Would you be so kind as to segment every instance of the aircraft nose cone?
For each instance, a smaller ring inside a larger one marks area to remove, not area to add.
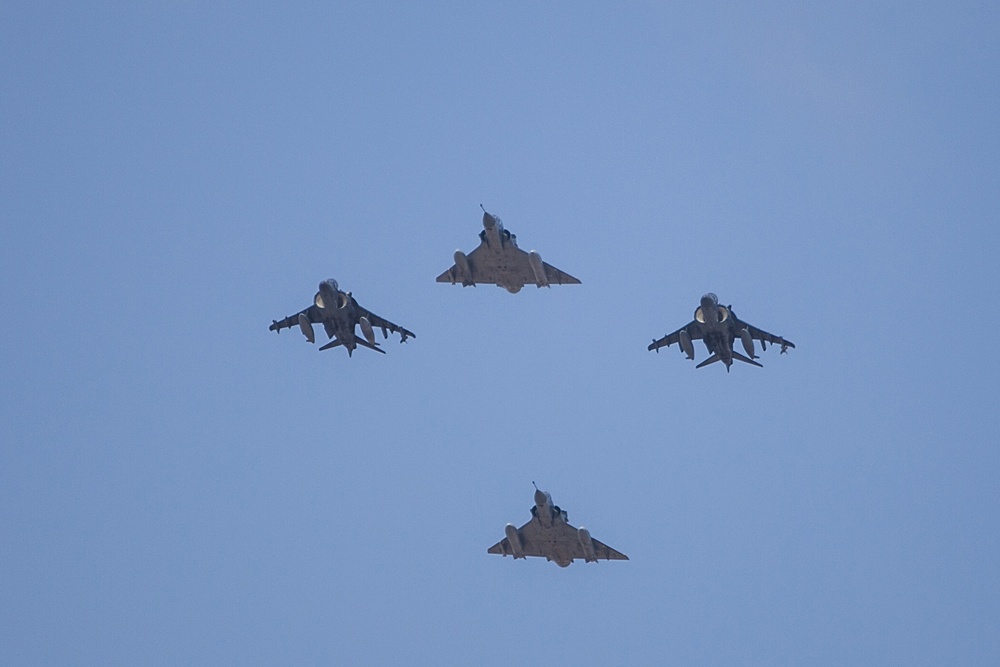
[[[536,489],[534,494],[534,498],[536,506],[542,506],[547,502],[547,498],[545,493],[541,491]]]
[[[495,227],[496,222],[494,216],[484,211],[483,224],[485,229],[491,229]]]

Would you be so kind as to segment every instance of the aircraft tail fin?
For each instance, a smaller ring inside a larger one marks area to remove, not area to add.
[[[711,364],[721,360],[721,357],[716,353],[711,356],[696,366],[696,369],[699,369],[703,367]]]
[[[734,350],[732,351],[733,358],[758,367],[763,367],[761,364],[753,360]]]
[[[340,339],[335,339],[330,342],[320,347],[319,350],[321,351],[333,348],[344,344]]]

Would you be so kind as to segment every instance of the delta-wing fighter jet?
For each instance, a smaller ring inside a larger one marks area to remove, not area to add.
[[[580,284],[580,280],[542,261],[540,255],[535,251],[526,252],[518,248],[515,235],[505,229],[499,217],[490,214],[483,209],[483,231],[479,234],[481,242],[477,248],[468,254],[458,249],[454,254],[455,264],[436,278],[437,282],[454,284],[459,282],[464,286],[474,286],[478,283],[493,284],[503,287],[512,293],[517,293],[526,284],[534,284],[538,287],[549,287],[553,284]]]
[[[568,523],[567,513],[554,505],[551,496],[536,488],[534,496],[535,504],[531,509],[532,519],[519,528],[509,523],[505,526],[506,537],[488,549],[491,554],[511,555],[516,559],[529,557],[544,557],[562,567],[567,567],[576,559],[582,559],[586,562],[595,562],[600,559],[611,560],[628,560],[627,556],[593,538],[585,527],[575,528]]]
[[[361,307],[350,292],[341,291],[335,279],[321,281],[312,305],[297,314],[279,321],[273,320],[269,330],[280,333],[280,329],[298,326],[303,334],[310,343],[315,343],[313,324],[322,324],[331,341],[319,348],[324,350],[343,345],[351,356],[355,348],[360,345],[384,354],[375,339],[374,328],[380,328],[385,339],[389,332],[399,332],[403,343],[409,337],[415,338],[415,334]],[[355,335],[356,325],[360,325],[364,338]]]
[[[793,343],[741,321],[732,310],[732,306],[720,306],[716,294],[708,293],[701,297],[701,304],[695,311],[694,320],[680,329],[658,340],[654,340],[648,347],[649,351],[657,351],[661,347],[678,343],[682,352],[692,361],[695,357],[693,340],[703,340],[711,356],[697,365],[697,369],[721,360],[725,365],[728,372],[734,358],[761,368],[761,363],[756,362],[754,340],[760,340],[762,350],[766,350],[767,343],[781,346],[781,354],[786,353],[787,349],[796,347]],[[736,338],[740,339],[747,356],[735,351],[733,347]]]

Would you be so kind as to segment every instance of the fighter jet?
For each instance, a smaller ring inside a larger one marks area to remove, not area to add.
[[[701,297],[701,305],[695,311],[694,320],[680,329],[658,340],[654,340],[648,347],[649,351],[657,350],[661,347],[678,343],[682,352],[691,360],[695,359],[693,340],[703,340],[711,356],[695,367],[700,368],[721,360],[725,365],[728,372],[734,358],[761,368],[756,358],[753,339],[761,340],[761,350],[766,350],[766,343],[780,345],[782,354],[796,346],[789,341],[752,326],[740,320],[730,306],[726,307],[720,306],[716,295],[711,292]],[[743,355],[732,348],[737,337],[740,339],[748,356]]]
[[[534,496],[535,504],[531,509],[532,519],[520,528],[508,523],[505,527],[506,537],[488,549],[488,553],[524,559],[529,556],[544,557],[562,567],[567,567],[576,559],[583,559],[587,562],[595,562],[599,559],[612,560],[628,560],[627,556],[592,538],[588,530],[582,526],[578,529],[569,524],[567,513],[554,505],[550,495],[536,488]]]
[[[314,304],[295,315],[287,317],[281,321],[273,320],[268,330],[279,332],[284,328],[290,328],[297,325],[310,343],[315,343],[313,323],[321,323],[331,341],[319,348],[324,350],[343,345],[351,357],[355,348],[360,345],[384,354],[376,342],[373,327],[381,328],[384,338],[388,338],[388,332],[399,332],[403,343],[409,337],[416,337],[413,333],[368,311],[359,305],[350,292],[341,291],[336,280],[329,279],[321,282],[314,298]],[[360,325],[364,338],[360,338],[355,335],[355,325]]]
[[[490,214],[483,209],[483,230],[479,235],[481,241],[479,246],[467,255],[459,249],[454,252],[455,265],[437,277],[436,282],[454,284],[459,281],[464,286],[474,286],[478,283],[491,283],[505,288],[511,293],[517,293],[526,284],[534,284],[538,287],[548,287],[552,284],[580,284],[580,280],[544,262],[536,251],[526,252],[518,248],[515,235],[505,229],[499,217]]]

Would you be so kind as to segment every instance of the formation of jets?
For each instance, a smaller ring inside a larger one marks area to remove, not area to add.
[[[516,294],[528,283],[547,288],[554,284],[580,284],[580,280],[543,261],[536,251],[525,252],[518,247],[515,235],[505,229],[499,217],[484,210],[479,246],[467,254],[460,250],[454,252],[455,263],[437,278],[437,282],[463,285],[494,284]],[[564,568],[578,558],[591,563],[600,560],[628,560],[627,556],[595,539],[585,527],[575,528],[568,523],[567,513],[554,504],[550,495],[536,488],[531,520],[519,528],[507,523],[504,538],[488,549],[488,553],[523,559],[530,557],[543,557]],[[647,349],[652,352],[676,343],[688,359],[695,360],[694,341],[702,340],[710,356],[696,365],[698,369],[721,360],[729,372],[734,359],[759,367],[754,341],[760,341],[762,351],[770,344],[779,346],[782,355],[795,344],[740,320],[730,306],[721,306],[715,293],[703,295],[691,322],[674,332],[652,342]],[[416,337],[414,333],[361,307],[351,293],[340,289],[336,280],[328,279],[321,282],[312,304],[295,315],[272,321],[269,329],[276,332],[297,326],[310,344],[315,342],[314,324],[321,324],[329,340],[320,350],[343,346],[351,357],[358,345],[385,354],[376,341],[374,330],[379,328],[386,340],[390,332],[400,334],[400,342]],[[746,355],[733,349],[736,338],[740,340]]]

